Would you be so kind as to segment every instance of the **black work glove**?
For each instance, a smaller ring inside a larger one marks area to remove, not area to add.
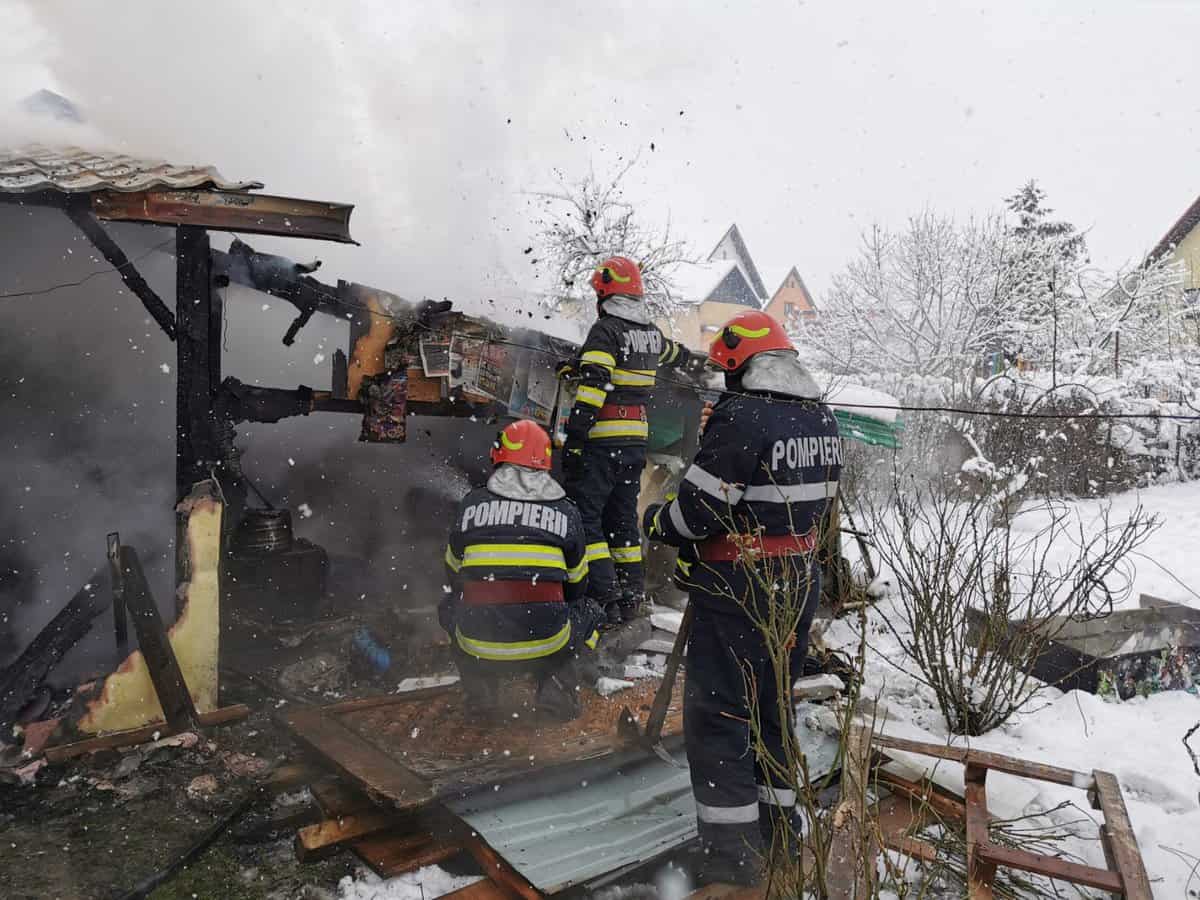
[[[682,367],[684,371],[693,376],[699,376],[703,374],[708,360],[708,354],[691,350],[687,350],[688,358]]]
[[[573,480],[579,477],[582,473],[584,465],[583,454],[583,442],[568,437],[562,451],[562,468],[565,479]]]
[[[557,378],[561,379],[573,376],[575,372],[576,361],[573,357],[557,361],[555,368],[555,373]]]

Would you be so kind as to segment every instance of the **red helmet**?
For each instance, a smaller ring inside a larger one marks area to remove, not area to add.
[[[643,283],[638,265],[628,258],[621,256],[612,256],[596,267],[591,278],[591,284],[597,294],[598,299],[602,300],[614,295],[621,295],[642,298],[644,293]]]
[[[749,358],[759,353],[777,350],[795,350],[783,327],[767,313],[755,310],[739,314],[725,324],[710,347],[708,358],[710,362],[727,371],[733,371],[744,365]]]
[[[490,456],[494,465],[509,463],[533,469],[551,470],[551,442],[547,433],[534,421],[525,419],[511,423],[500,431],[493,445]]]

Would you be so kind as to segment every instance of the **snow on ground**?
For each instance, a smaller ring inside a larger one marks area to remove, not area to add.
[[[1116,774],[1157,897],[1200,897],[1200,782],[1181,739],[1200,719],[1200,696],[1180,690],[1125,701],[1105,700],[1085,692],[1064,693],[1048,687],[1021,715],[984,736],[952,742],[1087,772],[1098,769]],[[1193,481],[1127,492],[1101,500],[1074,501],[1069,506],[1083,524],[1095,523],[1103,507],[1109,506],[1110,523],[1126,518],[1138,505],[1161,520],[1161,527],[1140,549],[1126,606],[1136,607],[1141,592],[1200,609],[1200,484]],[[894,608],[887,596],[869,611],[867,629],[867,668],[862,696],[878,700],[877,728],[893,735],[941,743],[951,740],[931,691],[910,674],[899,646],[882,621]],[[1106,865],[1095,830],[1102,814],[1091,809],[1083,790],[994,773],[988,779],[989,808],[998,816],[1008,817],[1052,810],[1065,801],[1075,805],[1049,814],[1056,823],[1070,823],[1080,836],[1069,849],[1094,866]],[[903,761],[930,772],[935,779],[961,794],[962,767],[910,754],[897,754]],[[859,645],[858,622],[852,618],[835,621],[824,634],[828,645],[853,653]],[[1065,562],[1071,548],[1052,549],[1050,563]],[[1018,518],[1018,528],[1034,530],[1041,525],[1031,516]],[[852,542],[844,542],[848,558],[858,555]],[[887,572],[876,583],[886,585]]]
[[[1145,513],[1157,516],[1161,527],[1137,550],[1132,562],[1136,571],[1132,590],[1124,605],[1136,609],[1140,593],[1147,593],[1173,602],[1200,608],[1200,482],[1182,482],[1120,493],[1104,499],[1075,501],[1070,505],[1080,523],[1099,525],[1102,512],[1107,507],[1111,525],[1126,520],[1139,504]],[[1044,513],[1017,516],[1014,529],[1032,532],[1046,524],[1047,519]],[[1064,562],[1070,549],[1064,545],[1061,553],[1051,550],[1051,561]]]
[[[430,900],[463,888],[481,879],[477,876],[453,876],[437,866],[427,866],[416,871],[385,880],[370,872],[362,872],[355,878],[348,876],[342,878],[338,886],[338,900]]]

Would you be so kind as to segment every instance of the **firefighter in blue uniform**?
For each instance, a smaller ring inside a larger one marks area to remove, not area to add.
[[[597,295],[598,319],[591,328],[577,359],[560,369],[560,374],[577,374],[581,380],[566,428],[563,463],[566,490],[579,509],[587,536],[587,554],[590,567],[590,594],[606,610],[608,624],[615,625],[635,617],[644,597],[644,571],[637,508],[649,430],[645,409],[660,367],[681,367],[690,360],[687,348],[665,337],[651,321],[644,299],[644,290],[639,267],[626,257],[614,256],[596,268],[590,281]]]
[[[585,536],[579,512],[551,475],[551,443],[548,434],[533,421],[521,420],[508,425],[498,436],[490,455],[495,468],[486,485],[469,492],[459,505],[444,557],[452,591],[439,608],[440,621],[451,637],[469,708],[487,720],[496,714],[497,682],[506,672],[530,671],[537,680],[536,707],[555,719],[570,720],[579,714],[578,679],[573,661],[581,648],[595,649],[602,612],[586,596],[588,573]]]
[[[751,708],[760,718],[765,749],[777,762],[785,761],[783,736],[792,724],[780,720],[775,676],[764,639],[748,610],[764,615],[768,604],[795,611],[793,660],[802,663],[819,594],[818,531],[836,492],[842,461],[837,423],[780,325],[762,311],[739,314],[724,326],[710,350],[709,361],[725,372],[727,392],[718,400],[705,426],[695,461],[685,474],[677,497],[645,511],[647,538],[680,547],[675,579],[694,605],[684,704],[684,731],[704,858],[701,881],[755,884],[761,879],[760,855],[770,845],[775,820],[794,821],[795,780],[781,777],[751,751]],[[785,585],[792,597],[767,596],[762,584]],[[747,677],[756,686],[757,696],[747,696]],[[800,669],[783,681],[790,685]]]

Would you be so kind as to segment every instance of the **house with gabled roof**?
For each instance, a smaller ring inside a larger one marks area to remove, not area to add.
[[[794,327],[799,321],[816,317],[817,311],[814,300],[796,266],[792,266],[766,306],[765,311],[789,329]]]
[[[1200,291],[1200,197],[1198,197],[1183,213],[1145,258],[1147,263],[1158,261],[1164,257],[1168,257],[1174,262],[1182,262],[1185,270],[1183,282],[1183,289],[1189,292]]]
[[[676,278],[677,296],[686,307],[672,317],[671,321],[659,323],[671,335],[694,349],[706,347],[722,324],[744,309],[761,309],[768,302],[768,295],[761,277],[737,225],[732,224],[702,263],[684,267]]]

